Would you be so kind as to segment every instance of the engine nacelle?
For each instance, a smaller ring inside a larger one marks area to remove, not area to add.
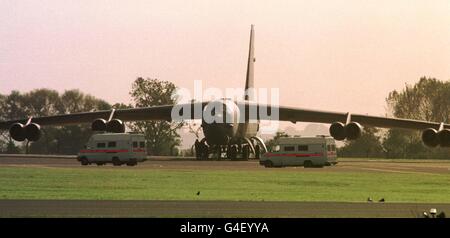
[[[35,141],[39,140],[41,136],[41,132],[40,125],[39,125],[35,123],[31,123],[27,125],[24,125],[20,123],[14,123],[10,128],[9,132],[11,137],[15,140],[20,142],[25,140],[26,139],[30,141]]]
[[[16,141],[20,141],[20,142],[25,140],[26,139],[25,128],[23,124],[19,123],[15,123],[10,127],[9,132],[9,133],[12,139],[13,139]]]
[[[27,140],[32,141],[37,141],[39,140],[41,136],[41,132],[40,125],[39,125],[35,123],[31,123],[26,126],[25,127],[25,132]]]
[[[428,128],[422,132],[422,140],[425,145],[429,147],[436,147],[439,145],[442,147],[450,147],[450,130],[446,129],[438,131],[432,128]]]
[[[121,120],[117,119],[114,119],[110,121],[106,124],[106,131],[116,133],[124,133],[125,131],[125,126],[123,122]]]
[[[446,129],[442,130],[437,133],[437,137],[439,138],[439,143],[441,147],[450,147],[450,131],[449,129]]]
[[[351,122],[345,126],[345,134],[347,139],[350,140],[354,140],[358,139],[361,135],[362,131],[362,127],[359,123],[355,122]]]
[[[436,147],[440,144],[438,135],[438,131],[432,128],[428,128],[422,132],[422,136],[421,137],[424,144],[429,147]]]
[[[359,123],[355,122],[350,122],[350,123],[346,125],[340,122],[334,122],[330,127],[329,131],[331,136],[335,139],[338,140],[345,140],[343,139],[353,140],[358,139],[361,135],[362,131],[362,127]]]
[[[99,119],[94,120],[91,125],[91,129],[94,131],[106,131],[107,125],[107,121],[103,119],[99,118]]]
[[[329,131],[331,136],[335,139],[338,140],[344,140],[346,137],[345,129],[345,125],[343,123],[339,122],[334,122],[330,127]]]

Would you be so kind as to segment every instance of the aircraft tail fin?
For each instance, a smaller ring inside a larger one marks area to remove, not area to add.
[[[254,27],[255,26],[251,25],[250,37],[249,50],[248,61],[247,68],[246,81],[245,90],[249,89],[254,87],[254,65],[255,61],[254,52]],[[253,99],[248,97],[250,96],[246,94],[245,96],[245,100],[246,100]]]

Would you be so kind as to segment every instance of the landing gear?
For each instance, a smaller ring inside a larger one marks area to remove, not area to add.
[[[201,140],[196,140],[194,144],[195,152],[195,156],[197,160],[219,159],[226,158],[232,160],[242,160],[246,161],[250,158],[260,159],[262,153],[266,153],[267,149],[262,139],[256,136],[249,138],[236,138],[232,140],[231,139],[227,145],[207,145],[205,137]]]
[[[209,147],[206,143],[206,141],[207,140],[203,139],[200,141],[197,139],[194,144],[195,150],[196,159],[199,160],[206,160],[208,159],[209,151]]]
[[[244,145],[242,148],[242,156],[243,160],[247,160],[249,159],[250,151],[250,146],[248,145]]]
[[[236,160],[237,158],[237,146],[235,145],[231,145],[229,148],[229,153],[228,158],[231,160]]]
[[[258,145],[256,145],[255,148],[255,154],[254,152],[255,156],[255,159],[259,160],[260,158],[260,152],[261,154],[260,150],[260,146]]]

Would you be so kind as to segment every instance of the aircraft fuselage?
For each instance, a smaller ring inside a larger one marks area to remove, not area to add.
[[[244,138],[250,138],[257,135],[259,122],[251,122],[249,121],[244,109],[239,108],[234,101],[227,99],[222,99],[224,100],[214,102],[207,105],[203,110],[204,116],[202,123],[203,132],[208,145],[227,145],[231,142],[237,142]]]

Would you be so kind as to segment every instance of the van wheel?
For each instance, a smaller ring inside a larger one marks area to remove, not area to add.
[[[80,163],[81,161],[81,165],[85,166],[89,164],[89,162],[87,158],[83,157],[82,159],[81,157]]]
[[[309,161],[305,161],[304,164],[304,168],[309,168],[313,167],[313,166],[312,162],[308,160]]]
[[[273,162],[269,160],[267,161],[266,161],[264,166],[267,168],[269,168],[273,167]]]
[[[121,166],[122,164],[120,160],[118,159],[120,158],[114,157],[112,160],[113,165],[116,166]]]
[[[135,161],[129,161],[131,162],[127,162],[126,165],[129,166],[136,166],[137,164],[137,162]]]

